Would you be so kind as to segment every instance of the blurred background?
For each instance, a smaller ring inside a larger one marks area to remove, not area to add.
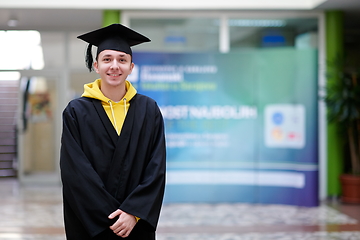
[[[166,192],[164,202],[166,206],[162,221],[163,233],[175,231],[169,223],[175,218],[196,226],[192,220],[180,215],[172,215],[173,207],[182,212],[199,210],[199,216],[206,216],[194,204],[235,204],[218,206],[221,213],[232,214],[232,209],[265,204],[288,207],[306,207],[318,209],[327,205],[339,211],[335,214],[359,213],[360,195],[359,171],[360,167],[358,126],[360,117],[357,80],[360,63],[360,0],[259,1],[185,1],[171,3],[138,1],[121,2],[107,1],[72,1],[50,2],[43,0],[29,1],[0,1],[0,181],[3,206],[15,200],[24,201],[54,202],[57,210],[60,199],[59,154],[63,109],[70,100],[82,94],[84,84],[92,81],[98,77],[95,73],[89,73],[84,62],[86,44],[75,37],[81,34],[112,23],[122,23],[149,37],[152,42],[133,47],[136,68],[129,79],[141,93],[151,96],[157,101],[163,113],[166,127],[168,159]],[[350,231],[359,231],[357,220],[351,218],[335,224],[351,225]],[[7,230],[6,225],[0,225],[0,237],[14,237],[13,232]],[[220,235],[216,238],[196,235],[193,239],[222,239]],[[209,228],[200,230],[194,229],[194,233],[212,232]],[[342,185],[348,177],[352,183],[350,187]],[[56,223],[54,231],[58,234],[61,223]],[[234,232],[237,225],[231,225],[229,231]],[[314,226],[329,224],[319,221]],[[44,196],[55,196],[51,200]],[[239,239],[233,236],[225,239]],[[201,205],[206,213],[206,205]]]

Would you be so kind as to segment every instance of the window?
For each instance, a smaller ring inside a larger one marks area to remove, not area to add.
[[[40,33],[36,31],[0,31],[0,52],[2,53],[0,56],[0,70],[17,70],[34,69],[38,70],[43,69],[44,65],[43,55],[42,50]],[[0,80],[18,80],[21,75],[17,72],[0,72]]]

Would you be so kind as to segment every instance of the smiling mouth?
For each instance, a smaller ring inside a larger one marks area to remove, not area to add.
[[[115,77],[122,75],[120,74],[107,74],[108,76]]]

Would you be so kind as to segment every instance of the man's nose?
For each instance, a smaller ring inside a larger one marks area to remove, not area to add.
[[[115,60],[113,60],[111,66],[111,68],[113,68],[117,69],[119,66],[117,61]]]

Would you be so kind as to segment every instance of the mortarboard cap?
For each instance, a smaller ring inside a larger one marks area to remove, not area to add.
[[[93,45],[98,47],[96,57],[102,50],[114,50],[124,52],[128,54],[132,55],[131,47],[145,42],[150,42],[150,39],[135,31],[120,24],[113,24],[106,27],[101,28],[84,34],[77,37],[78,38],[88,43],[89,43],[87,50],[86,57],[86,64],[90,71],[92,70],[93,66],[93,59],[91,50]]]

